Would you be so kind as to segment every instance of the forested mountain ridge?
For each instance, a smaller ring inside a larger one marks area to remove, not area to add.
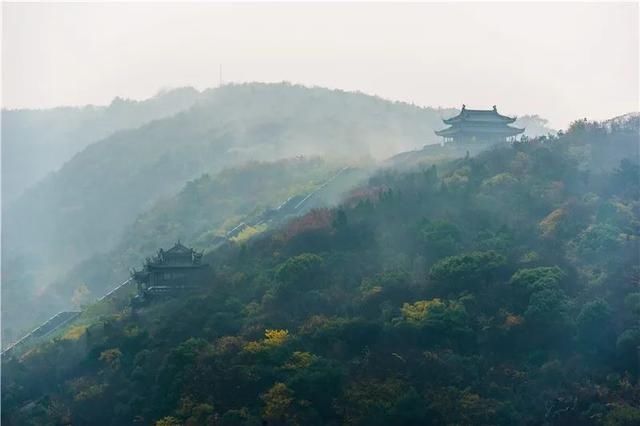
[[[54,172],[16,199],[3,213],[3,282],[14,281],[27,293],[40,294],[53,282],[60,279],[73,267],[97,254],[112,250],[120,240],[126,227],[161,198],[177,193],[186,182],[207,173],[214,174],[225,168],[255,160],[268,161],[291,157],[320,155],[329,159],[354,160],[382,157],[437,141],[432,128],[442,126],[440,115],[449,111],[417,107],[361,94],[282,84],[259,84],[225,85],[198,94],[198,101],[189,109],[134,129],[122,130],[88,146]]]
[[[213,175],[206,174],[186,184],[178,193],[161,199],[127,226],[120,240],[112,250],[94,255],[76,265],[59,279],[52,282],[47,288],[31,293],[25,290],[23,276],[4,273],[3,297],[13,303],[5,305],[2,313],[3,341],[6,345],[21,337],[36,324],[45,320],[61,310],[74,310],[97,299],[129,276],[130,269],[142,265],[145,258],[161,247],[169,247],[179,239],[192,242],[196,249],[208,251],[217,246],[226,233],[242,222],[251,222],[252,218],[278,206],[293,196],[305,196],[323,186],[305,205],[305,210],[313,205],[332,205],[344,190],[356,184],[364,171],[353,170],[344,172],[327,187],[324,183],[330,180],[345,168],[345,163],[328,161],[318,158],[295,158],[269,162],[253,162],[226,169]],[[266,224],[257,229],[245,229],[240,238],[266,229]],[[23,306],[32,306],[28,311]]]
[[[236,86],[226,86],[205,92],[201,101],[189,111],[130,130],[122,131],[88,147],[76,155],[58,171],[30,190],[12,204],[3,217],[6,233],[4,237],[9,257],[14,252],[44,257],[66,264],[112,246],[124,226],[161,196],[175,192],[187,181],[207,172],[212,172],[250,160],[272,160],[300,155],[320,154],[340,158],[360,158],[372,156],[384,156],[437,141],[431,129],[441,124],[438,110],[419,108],[358,94],[286,85],[247,84]]]
[[[214,176],[206,175],[187,183],[178,194],[161,200],[137,218],[126,230],[122,239],[110,253],[96,255],[75,267],[62,279],[55,283],[43,294],[43,298],[58,298],[70,301],[75,290],[84,285],[90,292],[79,302],[88,303],[108,290],[103,284],[111,285],[127,277],[131,268],[141,266],[145,258],[161,247],[171,247],[177,240],[189,241],[196,249],[207,252],[215,248],[231,229],[266,211],[274,208],[295,196],[305,196],[333,177],[344,167],[344,163],[326,161],[319,158],[281,160],[273,162],[255,162],[224,170]],[[334,205],[345,190],[357,184],[363,172],[343,173],[338,184],[315,196],[316,205],[329,206]],[[235,238],[240,240],[264,231],[267,227],[249,228]]]
[[[87,146],[119,130],[138,127],[150,121],[167,117],[192,106],[201,96],[200,92],[192,88],[181,88],[161,92],[149,99],[138,101],[116,98],[107,106],[63,107],[39,110],[29,109],[2,109],[2,200],[3,210],[25,190],[50,173],[58,169],[75,154]]]
[[[349,424],[358,425],[493,424],[632,425],[640,422],[637,348],[640,343],[640,294],[637,259],[640,239],[640,194],[638,157],[638,119],[616,126],[579,121],[559,136],[518,143],[424,169],[413,162],[406,172],[387,170],[372,177],[366,185],[351,192],[339,208],[316,210],[260,237],[210,253],[205,260],[212,265],[209,288],[200,294],[153,304],[141,310],[120,309],[87,326],[71,328],[62,338],[3,364],[2,421],[8,425],[51,424],[98,425],[141,424],[170,425]],[[607,154],[607,167],[600,166],[602,154]]]

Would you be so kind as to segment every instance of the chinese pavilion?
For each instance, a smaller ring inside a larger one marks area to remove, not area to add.
[[[167,250],[160,249],[154,258],[147,258],[141,271],[133,271],[131,275],[138,285],[138,291],[140,295],[168,293],[178,290],[190,289],[196,287],[203,282],[205,276],[204,272],[209,265],[202,263],[202,253],[186,247],[178,241],[173,247]]]
[[[470,143],[494,143],[514,140],[516,135],[520,134],[525,130],[518,128],[509,126],[509,124],[514,122],[516,118],[502,115],[497,112],[496,106],[491,110],[477,110],[467,109],[464,104],[461,111],[458,115],[442,121],[450,126],[442,130],[434,132],[439,136],[443,137],[445,142]]]

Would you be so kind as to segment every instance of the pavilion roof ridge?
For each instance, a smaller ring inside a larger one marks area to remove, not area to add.
[[[447,124],[452,124],[464,121],[474,121],[474,119],[480,119],[498,122],[511,123],[515,121],[517,117],[511,117],[500,114],[497,110],[497,106],[494,104],[492,109],[468,109],[464,103],[458,115],[447,119],[443,119],[443,122]]]

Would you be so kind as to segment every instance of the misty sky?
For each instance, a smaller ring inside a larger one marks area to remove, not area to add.
[[[426,106],[461,106],[484,108],[497,104],[502,112],[516,114],[539,114],[549,119],[554,127],[565,127],[571,120],[582,117],[602,119],[638,110],[638,3],[534,3],[310,4],[259,4],[147,3],[125,4],[3,4],[3,106],[7,108],[94,104],[107,104],[115,96],[137,99],[153,96],[159,89],[189,85],[202,89],[219,85],[219,64],[223,65],[224,82],[281,81],[353,90]]]

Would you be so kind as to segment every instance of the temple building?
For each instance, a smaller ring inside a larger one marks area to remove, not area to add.
[[[509,126],[509,124],[514,122],[517,118],[500,115],[494,105],[492,110],[477,110],[467,109],[464,104],[460,113],[452,118],[446,119],[442,119],[444,123],[451,126],[439,131],[435,131],[436,134],[444,138],[444,142],[469,143],[495,143],[515,140],[516,136],[522,133],[524,129]]]
[[[178,241],[173,247],[167,250],[160,249],[154,258],[147,258],[141,271],[132,271],[131,276],[136,281],[139,295],[143,296],[153,294],[160,294],[196,288],[204,282],[205,274],[208,265],[202,263],[202,253],[186,247]]]

